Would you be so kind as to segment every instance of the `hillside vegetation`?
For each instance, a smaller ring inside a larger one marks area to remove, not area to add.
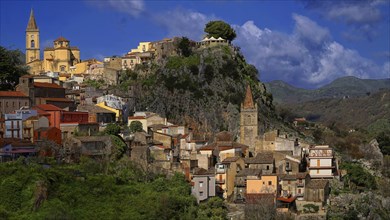
[[[227,214],[221,199],[214,198],[203,204],[198,206],[194,197],[190,193],[190,187],[182,175],[177,174],[170,178],[140,171],[127,159],[127,157],[108,165],[109,175],[102,171],[106,169],[100,162],[85,158],[77,165],[40,164],[20,157],[18,161],[0,164],[0,215],[0,219],[123,219],[224,219]]]
[[[314,100],[334,98],[353,97],[359,97],[378,92],[382,89],[390,89],[390,79],[361,79],[351,76],[347,76],[335,80],[331,83],[320,88],[312,90],[297,88],[286,83],[282,81],[276,81],[270,82],[265,84],[268,90],[273,94],[274,100],[277,104],[292,103],[301,103]]]
[[[167,117],[172,122],[189,126],[193,128],[195,133],[210,134],[223,130],[238,133],[240,105],[244,98],[246,85],[251,85],[254,98],[259,106],[259,111],[262,127],[266,127],[274,117],[274,108],[272,102],[272,96],[258,79],[258,70],[252,65],[248,65],[239,51],[235,47],[225,45],[206,48],[197,48],[189,46],[185,50],[187,55],[171,56],[166,58],[158,64],[154,63],[150,65],[137,66],[134,71],[129,70],[122,74],[121,83],[119,87],[126,91],[129,86],[133,87],[137,98],[136,109],[152,111]]]

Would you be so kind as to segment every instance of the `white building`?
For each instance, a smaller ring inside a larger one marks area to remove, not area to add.
[[[316,146],[313,146],[308,148],[308,167],[311,178],[332,178],[334,177],[337,170],[336,161],[334,157],[334,153],[332,148],[331,148],[327,145],[320,145]]]

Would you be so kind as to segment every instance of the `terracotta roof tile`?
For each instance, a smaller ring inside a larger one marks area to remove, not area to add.
[[[65,38],[61,36],[55,40],[54,41],[54,42],[59,41],[65,41],[69,42],[69,40],[65,39]]]
[[[39,110],[48,111],[62,111],[64,110],[60,108],[51,104],[39,104],[41,105],[37,105],[34,107],[41,109]]]
[[[22,92],[18,91],[0,91],[0,97],[23,97],[28,98],[28,96],[24,95]]]
[[[38,82],[34,82],[34,87],[38,87],[49,88],[59,88],[64,89],[64,88],[58,85],[59,84],[51,83],[46,83]]]
[[[46,100],[46,101],[61,102],[75,102],[71,100],[66,98],[42,98]]]
[[[243,108],[247,109],[250,108],[254,108],[254,103],[252,94],[250,86],[248,85],[246,90],[246,94],[243,105]]]

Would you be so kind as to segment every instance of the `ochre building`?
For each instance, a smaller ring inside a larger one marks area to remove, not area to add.
[[[34,15],[33,10],[31,10],[30,16],[26,30],[26,64],[30,67],[29,71],[31,75],[32,74],[37,75],[42,72],[57,72],[66,73],[70,71],[71,67],[75,65],[80,62],[80,50],[76,47],[70,46],[70,41],[62,37],[57,38],[53,43],[53,47],[49,47],[44,49],[43,60],[41,60],[40,55],[40,42],[39,29],[36,22]]]

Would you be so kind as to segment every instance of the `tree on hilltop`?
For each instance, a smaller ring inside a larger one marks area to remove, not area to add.
[[[27,69],[27,68],[23,63],[21,59],[21,55],[22,53],[18,50],[9,50],[1,46],[0,47],[0,90],[2,91],[9,90],[13,90],[18,83],[19,82],[19,78],[20,76],[28,74]]]
[[[192,52],[191,48],[191,44],[190,40],[186,37],[181,37],[183,38],[179,41],[178,48],[180,51],[182,56],[186,57],[190,56]]]
[[[205,29],[203,30],[207,33],[207,37],[211,37],[218,38],[220,37],[229,41],[231,41],[235,39],[236,38],[236,34],[234,29],[227,23],[223,21],[211,21],[207,23]]]

